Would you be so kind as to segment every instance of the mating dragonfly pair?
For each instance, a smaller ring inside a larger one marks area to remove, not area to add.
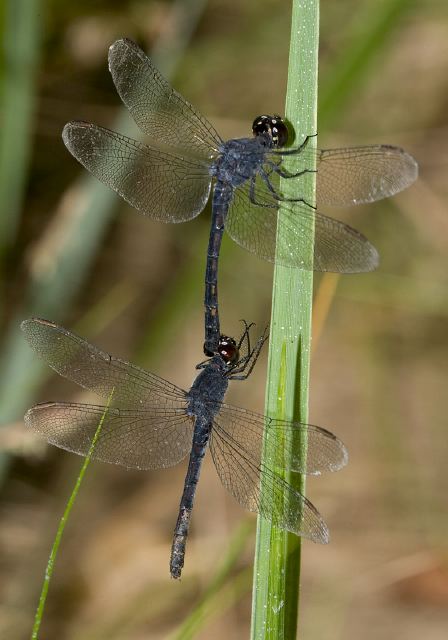
[[[363,235],[346,224],[323,215],[300,196],[306,174],[317,169],[317,198],[319,204],[343,205],[371,202],[394,194],[411,184],[417,177],[416,160],[401,149],[385,145],[316,151],[307,137],[298,147],[288,148],[288,129],[279,116],[259,116],[253,123],[253,137],[223,141],[210,123],[163,78],[151,61],[134,43],[124,38],[111,45],[108,64],[118,92],[140,129],[149,137],[149,146],[90,123],[72,122],[65,126],[62,137],[69,150],[90,172],[148,217],[165,222],[184,222],[197,216],[205,207],[213,185],[211,226],[205,274],[205,331],[204,352],[209,359],[197,366],[200,371],[188,393],[159,377],[105,353],[54,323],[34,318],[21,324],[30,345],[60,374],[106,398],[114,392],[92,455],[97,459],[139,469],[155,469],[174,465],[189,454],[189,461],[172,548],[170,567],[172,577],[180,577],[193,502],[202,461],[208,445],[222,483],[246,509],[255,511],[282,528],[323,543],[328,541],[328,529],[314,506],[280,476],[286,460],[291,471],[312,474],[338,470],[347,463],[347,452],[341,441],[321,427],[272,419],[223,403],[229,380],[248,378],[267,336],[263,335],[252,349],[247,324],[238,342],[221,334],[218,309],[218,261],[224,228],[237,243],[261,257],[292,267],[344,273],[370,271],[378,265],[378,253]],[[26,415],[26,422],[56,446],[86,456],[105,406],[68,403],[44,403],[31,408]],[[264,430],[281,433],[282,450],[274,445],[263,453]],[[281,192],[281,179],[297,181],[297,197],[287,199]],[[276,245],[277,214],[280,206],[288,238]],[[304,239],[310,237],[310,229],[314,229],[313,250],[303,251]],[[284,158],[294,161],[294,170],[283,167]]]

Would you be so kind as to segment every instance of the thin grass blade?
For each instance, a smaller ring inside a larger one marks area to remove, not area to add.
[[[31,640],[37,640],[42,620],[51,579],[54,571],[54,567],[64,531],[84,477],[88,467],[110,405],[113,397],[114,389],[109,396],[102,416],[100,420],[92,441],[89,451],[84,461],[72,492],[68,500],[62,517],[59,524],[50,554],[47,565],[44,578],[31,636]]]

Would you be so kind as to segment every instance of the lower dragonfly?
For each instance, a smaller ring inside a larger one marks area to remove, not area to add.
[[[239,341],[221,335],[216,355],[197,365],[199,372],[188,392],[138,367],[104,352],[63,328],[47,320],[33,318],[24,321],[21,327],[30,345],[56,372],[107,399],[114,390],[110,408],[94,404],[47,402],[32,407],[25,415],[26,424],[44,436],[50,444],[80,455],[87,455],[100,420],[105,416],[92,456],[98,460],[141,470],[165,468],[177,464],[188,455],[189,461],[171,550],[170,573],[173,578],[181,577],[191,514],[202,462],[208,445],[221,482],[244,508],[256,512],[279,527],[319,543],[328,543],[329,529],[312,503],[281,476],[286,464],[290,471],[313,475],[341,469],[348,461],[345,445],[332,433],[318,426],[273,419],[223,402],[230,380],[245,380],[252,371],[267,336],[264,332],[252,349],[247,323]],[[282,446],[275,444],[279,439],[274,437],[268,453],[262,455],[264,429],[281,436]]]

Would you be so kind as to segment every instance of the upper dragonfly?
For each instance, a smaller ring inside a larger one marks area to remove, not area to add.
[[[129,39],[120,39],[109,48],[109,68],[119,95],[139,127],[149,138],[149,146],[91,123],[71,122],[64,127],[63,139],[70,152],[95,176],[113,189],[143,214],[164,222],[182,222],[192,219],[205,208],[213,182],[212,215],[205,281],[205,354],[216,354],[220,334],[217,295],[217,275],[219,251],[224,228],[238,244],[262,258],[290,266],[311,270],[347,273],[370,271],[378,265],[378,253],[362,234],[340,221],[323,215],[303,199],[303,181],[305,175],[317,167],[317,199],[319,204],[341,206],[372,202],[395,194],[414,182],[419,171],[415,159],[400,148],[383,145],[321,150],[313,148],[309,136],[296,148],[286,148],[289,130],[279,116],[258,116],[253,123],[253,137],[223,141],[210,123],[168,83],[141,49]],[[297,198],[286,198],[281,189],[281,178],[296,180]],[[276,239],[277,213],[281,203],[283,225],[288,231],[281,239]],[[282,163],[286,157],[294,162],[294,170],[287,170]],[[314,227],[314,242],[310,239]]]

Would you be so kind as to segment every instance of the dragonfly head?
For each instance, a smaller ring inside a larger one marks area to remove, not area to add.
[[[219,341],[217,351],[226,364],[233,364],[238,361],[239,357],[239,350],[236,341],[232,338],[221,334]]]
[[[281,147],[285,146],[288,140],[288,131],[286,126],[282,119],[279,115],[269,116],[271,115],[259,115],[254,121],[252,125],[252,130],[255,137],[259,136],[268,137],[271,146],[276,147]]]

